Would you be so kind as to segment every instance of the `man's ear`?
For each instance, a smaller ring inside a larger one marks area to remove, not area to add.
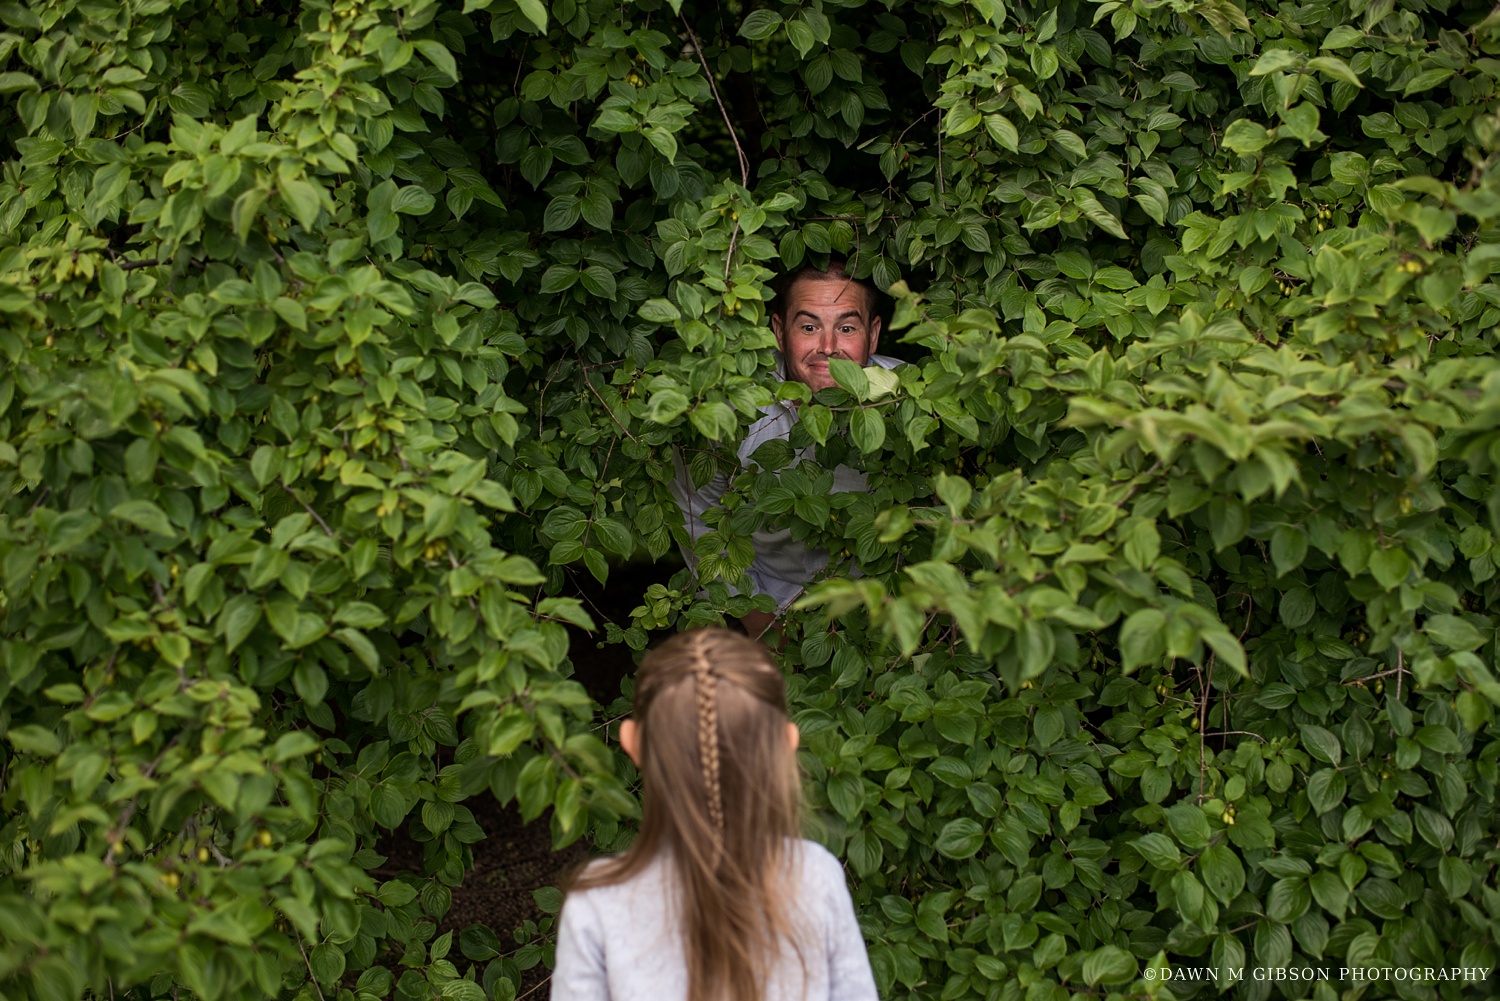
[[[868,366],[868,356],[875,354],[877,350],[879,337],[882,329],[882,319],[878,316],[874,316],[871,321],[866,362]]]
[[[778,350],[785,355],[783,322],[780,313],[771,315],[771,326]]]

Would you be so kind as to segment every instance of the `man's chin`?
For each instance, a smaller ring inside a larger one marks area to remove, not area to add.
[[[801,381],[814,393],[837,386],[825,366],[807,368],[796,375],[800,376],[797,381]]]

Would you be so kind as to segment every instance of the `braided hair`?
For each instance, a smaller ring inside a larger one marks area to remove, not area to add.
[[[628,852],[582,871],[570,890],[624,883],[660,857],[674,870],[690,996],[697,1001],[758,1001],[774,960],[790,949],[806,972],[811,937],[798,932],[789,888],[795,861],[791,849],[800,833],[801,790],[786,708],[784,678],[765,646],[724,628],[693,630],[674,637],[646,655],[637,676],[633,717],[638,729],[644,806],[639,834]]]
[[[693,636],[691,668],[694,676],[695,699],[698,721],[699,752],[708,810],[713,829],[711,833],[714,851],[713,868],[717,869],[722,859],[725,822],[720,760],[719,723],[716,694],[717,680],[705,649],[707,641],[701,630]]]

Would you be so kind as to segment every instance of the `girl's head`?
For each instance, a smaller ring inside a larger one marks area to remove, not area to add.
[[[707,868],[717,868],[716,851],[731,860],[754,858],[772,844],[799,833],[800,784],[795,758],[799,732],[787,717],[783,677],[763,645],[726,629],[700,629],[676,636],[645,656],[638,674],[633,718],[621,725],[620,743],[641,770],[644,786],[643,838],[660,834],[663,846],[698,856]]]
[[[689,997],[703,1001],[748,1001],[761,996],[769,963],[779,949],[798,948],[787,884],[792,841],[800,832],[801,789],[795,754],[799,734],[787,715],[783,677],[767,650],[755,641],[720,627],[678,634],[646,655],[638,672],[633,717],[621,726],[621,744],[643,774],[643,814],[639,834],[627,854],[581,874],[574,889],[625,882],[660,856],[676,877],[689,978]]]

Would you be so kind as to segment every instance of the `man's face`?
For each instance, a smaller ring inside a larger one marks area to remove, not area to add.
[[[877,346],[882,321],[871,314],[867,289],[856,283],[843,278],[803,279],[794,283],[787,295],[784,314],[772,316],[772,329],[784,358],[788,380],[803,382],[815,392],[836,385],[828,372],[828,360],[835,358],[850,360],[864,366]]]

